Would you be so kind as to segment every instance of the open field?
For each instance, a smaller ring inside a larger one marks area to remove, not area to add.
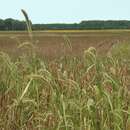
[[[130,43],[129,45],[130,37],[130,31],[126,30],[109,30],[107,31],[59,31],[33,32],[33,38],[29,37],[26,32],[0,32],[0,109],[0,130],[130,130]],[[105,54],[102,58],[101,54]],[[46,59],[41,58],[46,56]],[[51,60],[45,60],[47,59],[53,59]],[[8,56],[5,52],[9,54]]]
[[[44,56],[48,58],[53,58],[58,57],[64,54],[79,55],[77,56],[82,55],[83,50],[87,49],[88,47],[93,46],[101,53],[107,52],[113,44],[119,43],[122,42],[122,43],[130,41],[130,31],[128,30],[65,30],[55,31],[51,30],[49,31],[43,31],[33,32],[33,39],[35,43],[36,50],[39,55]],[[17,48],[19,44],[25,42],[29,40],[29,38],[27,34],[27,32],[23,32],[17,31],[19,32],[12,31],[14,32],[9,31],[11,32],[0,32],[0,50],[8,53],[11,55],[17,55],[21,53],[21,52],[22,51]],[[71,53],[69,49],[65,49],[67,40],[64,37],[65,34],[71,43],[72,47],[72,50]]]

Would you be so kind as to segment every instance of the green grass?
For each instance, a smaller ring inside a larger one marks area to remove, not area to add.
[[[0,54],[0,126],[1,130],[129,130],[129,103],[130,97],[128,89],[130,88],[129,86],[130,70],[129,62],[124,62],[124,58],[126,57],[126,61],[128,61],[127,54],[130,51],[126,49],[129,47],[123,47],[123,52],[127,52],[125,56],[118,50],[118,47],[114,47],[110,50],[109,54],[103,57],[99,56],[94,48],[92,47],[85,51],[81,58],[70,56],[63,56],[62,55],[60,59],[56,59],[52,61],[46,61],[38,57],[34,51],[33,47],[36,44],[31,41],[33,40],[30,29],[29,35],[30,37],[29,45],[31,45],[28,51],[28,53],[21,56],[14,60],[12,60],[10,56],[2,52]],[[22,43],[21,47],[25,47],[26,45]],[[71,47],[69,43],[66,44]],[[123,55],[123,57],[119,56]]]

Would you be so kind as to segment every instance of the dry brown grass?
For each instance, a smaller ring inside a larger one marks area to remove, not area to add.
[[[78,56],[82,54],[83,51],[91,46],[95,47],[101,54],[105,52],[106,53],[112,45],[121,42],[126,42],[130,41],[130,31],[126,30],[119,30],[97,31],[98,30],[92,31],[69,31],[65,30],[65,31],[45,31],[34,32],[33,35],[34,41],[36,41],[36,53],[37,51],[38,55],[43,56],[47,58],[55,58],[60,56],[64,54],[69,54]],[[29,38],[26,32],[0,32],[0,51],[3,51],[8,53],[11,55],[15,56],[20,54],[24,51],[17,48],[18,46],[18,42],[23,43],[21,42],[25,42],[29,40]],[[65,35],[67,35],[72,45],[72,51],[71,53],[69,49],[66,49],[65,41],[63,37]]]

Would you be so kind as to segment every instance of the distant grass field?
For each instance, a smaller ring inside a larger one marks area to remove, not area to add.
[[[43,56],[49,58],[54,58],[64,54],[70,54],[70,52],[69,50],[64,48],[65,44],[67,41],[65,37],[67,37],[71,43],[72,47],[71,55],[80,56],[84,50],[90,47],[90,46],[94,46],[100,53],[106,53],[112,45],[118,43],[122,42],[122,43],[130,41],[130,31],[128,30],[49,30],[47,31],[37,31],[33,32],[33,38],[36,46],[36,50],[38,54],[38,55]],[[28,40],[27,32],[17,31],[15,31],[3,32],[1,30],[0,35],[0,50],[8,53],[13,56],[18,55],[22,52],[17,48],[19,44],[24,43],[22,42],[27,42]]]

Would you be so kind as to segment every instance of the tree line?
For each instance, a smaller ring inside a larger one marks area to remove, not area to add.
[[[83,30],[88,29],[129,29],[130,27],[130,21],[126,20],[110,20],[106,21],[100,20],[94,20],[92,21],[81,21],[80,23],[64,24],[66,23],[60,24],[62,23],[58,24],[60,23],[54,24],[32,24],[32,29],[35,30],[56,30],[60,29],[58,30],[71,29],[75,29],[79,30],[79,29]],[[0,19],[0,30],[10,31],[13,30],[25,30],[27,29],[26,24],[26,22],[24,21],[17,20],[10,18],[4,20],[2,19]]]
[[[0,30],[8,30],[6,31],[11,30],[26,30],[26,22],[25,21],[21,21],[10,18],[4,20],[2,19],[0,19]]]

